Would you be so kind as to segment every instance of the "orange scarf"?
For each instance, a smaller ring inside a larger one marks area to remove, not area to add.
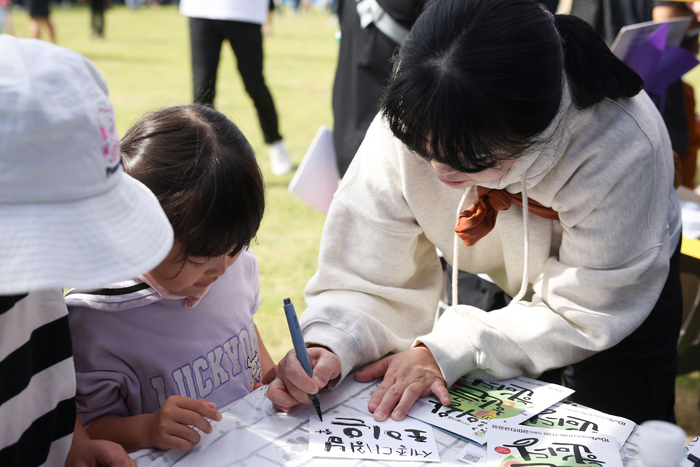
[[[492,230],[495,224],[498,211],[508,210],[513,202],[522,208],[522,194],[510,194],[504,190],[496,190],[477,186],[478,199],[459,215],[455,231],[468,247],[475,244]],[[558,220],[558,213],[552,209],[528,198],[528,211],[539,216],[553,220]]]

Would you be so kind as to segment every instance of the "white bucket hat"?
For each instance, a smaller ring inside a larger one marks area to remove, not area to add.
[[[0,35],[0,295],[23,293],[47,288],[70,287],[95,287],[136,276],[156,267],[169,253],[173,240],[173,229],[154,195],[142,184],[123,172],[120,159],[119,140],[106,84],[98,70],[83,56],[73,51],[41,41]]]

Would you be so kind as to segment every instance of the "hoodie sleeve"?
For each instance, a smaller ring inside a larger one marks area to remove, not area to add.
[[[324,228],[319,255],[319,268],[306,287],[305,296],[308,307],[301,316],[300,323],[307,344],[318,344],[329,348],[341,359],[342,379],[354,369],[378,359],[390,352],[398,352],[411,348],[416,336],[431,331],[442,285],[442,269],[434,246],[426,238],[403,197],[395,141],[384,127],[377,131],[382,122],[376,118],[332,202]],[[373,157],[381,152],[383,157]]]

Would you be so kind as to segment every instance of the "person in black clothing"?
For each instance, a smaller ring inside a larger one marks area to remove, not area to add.
[[[338,13],[341,30],[341,36],[338,63],[334,81],[332,101],[334,121],[334,144],[338,169],[342,178],[361,143],[370,124],[377,112],[380,99],[391,71],[391,58],[399,43],[378,29],[374,22],[362,27],[356,0],[339,0]],[[419,15],[434,0],[378,0],[378,4],[390,17],[407,30],[411,27]]]
[[[100,38],[104,38],[104,22],[105,0],[91,0],[91,25],[92,33],[93,37]]]

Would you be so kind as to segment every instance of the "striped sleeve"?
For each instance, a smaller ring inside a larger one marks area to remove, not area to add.
[[[3,422],[0,432],[0,466],[39,466],[52,459],[64,463],[70,447],[76,418],[75,399],[75,375],[66,306],[60,290],[51,290],[10,297],[0,297],[0,418]]]

